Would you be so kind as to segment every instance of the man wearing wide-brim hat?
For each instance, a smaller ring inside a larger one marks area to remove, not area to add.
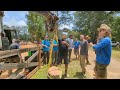
[[[97,44],[95,45],[94,45],[91,43],[88,44],[93,47],[93,48],[96,52],[96,61],[94,70],[95,72],[96,79],[107,79],[107,67],[110,63],[111,55],[111,38],[110,40],[111,36],[111,30],[109,26],[105,24],[101,24],[100,28],[98,29],[99,33],[98,38],[99,40]]]

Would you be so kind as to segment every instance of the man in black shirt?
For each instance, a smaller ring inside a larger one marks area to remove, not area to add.
[[[65,69],[65,77],[68,77],[67,72],[69,62],[68,57],[68,50],[69,44],[65,41],[66,37],[66,35],[64,33],[62,36],[62,39],[58,39],[59,47],[58,45],[59,51],[59,53],[58,58],[59,56],[58,61],[58,63],[63,61],[61,60],[64,59]]]

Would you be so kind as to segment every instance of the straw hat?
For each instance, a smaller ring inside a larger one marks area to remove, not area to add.
[[[86,37],[87,38],[89,38],[88,34]]]
[[[89,39],[90,39],[90,35],[89,37],[88,35],[84,38]]]
[[[107,31],[111,32],[111,30],[109,26],[105,24],[101,24],[100,28],[98,28],[98,30],[99,32],[102,28],[103,29]]]

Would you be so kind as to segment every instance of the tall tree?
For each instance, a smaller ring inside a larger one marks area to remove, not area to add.
[[[120,16],[116,17],[114,17],[114,21],[111,23],[112,35],[112,40],[115,41],[119,41],[120,43]]]
[[[76,11],[74,14],[75,18],[74,27],[75,25],[74,30],[81,32],[81,34],[90,35],[93,42],[95,42],[97,35],[98,31],[97,33],[97,28],[99,28],[99,26],[103,23],[110,25],[110,24],[113,20],[112,14],[110,12],[102,11]]]
[[[27,16],[27,20],[28,30],[31,36],[32,41],[35,40],[39,40],[44,38],[45,32],[45,28],[44,17],[41,15],[36,14],[38,13],[30,12],[29,10],[28,15],[25,16]]]

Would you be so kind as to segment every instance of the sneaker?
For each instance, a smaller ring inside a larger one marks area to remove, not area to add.
[[[83,75],[86,75],[86,72],[82,72]]]
[[[93,79],[96,79],[96,77],[93,77]]]
[[[64,74],[65,77],[69,77],[69,75],[68,74]]]
[[[0,76],[2,73],[2,71],[0,71]]]
[[[91,63],[89,62],[85,63],[88,65],[91,65]]]
[[[95,76],[95,74],[92,75]]]

